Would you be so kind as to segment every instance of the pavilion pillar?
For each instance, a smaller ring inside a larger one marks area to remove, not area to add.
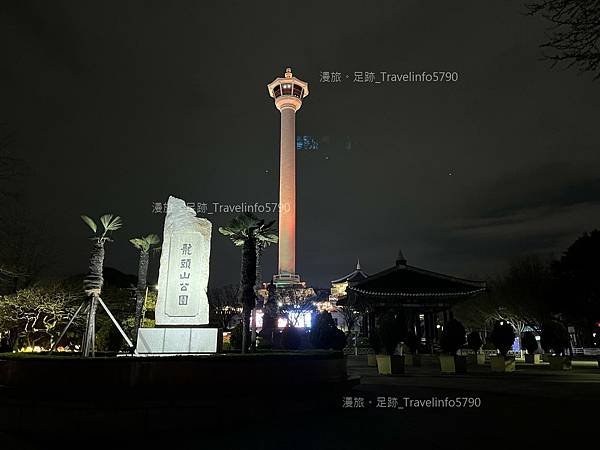
[[[369,313],[366,311],[361,314],[361,335],[365,336],[369,336],[369,323],[368,319]]]
[[[370,338],[375,332],[375,314],[374,312],[371,308],[367,314],[368,318],[368,337]]]
[[[433,341],[432,312],[425,312],[424,317],[424,322],[426,345],[430,353],[433,353]]]

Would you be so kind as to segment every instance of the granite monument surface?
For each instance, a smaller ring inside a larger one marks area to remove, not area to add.
[[[158,295],[155,311],[155,320],[156,328],[140,328],[138,332],[137,352],[141,354],[152,353],[168,353],[172,354],[216,352],[219,348],[220,330],[213,328],[198,328],[209,323],[209,309],[207,293],[212,225],[209,220],[196,217],[196,212],[186,204],[184,200],[171,196],[168,201],[163,236],[163,243],[160,262],[158,286]]]

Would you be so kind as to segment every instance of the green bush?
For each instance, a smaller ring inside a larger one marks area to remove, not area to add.
[[[391,314],[383,317],[380,322],[378,333],[381,344],[386,354],[393,355],[398,344],[404,336],[404,331],[402,327],[402,323]]]
[[[515,332],[512,326],[508,322],[504,321],[497,321],[495,323],[490,336],[490,339],[502,356],[506,357],[507,353],[511,349],[515,339]]]
[[[344,348],[346,344],[346,335],[339,329],[338,329],[330,313],[326,311],[324,311],[317,315],[314,325],[310,331],[310,343],[314,348],[325,349],[334,348],[332,349],[340,350]]]
[[[371,330],[368,340],[369,340],[369,344],[370,346],[376,354],[380,354],[382,346],[380,337],[378,331],[379,330]]]
[[[281,335],[281,345],[284,349],[289,350],[296,350],[300,348],[304,331],[303,329],[291,326],[287,326],[282,330]]]
[[[230,344],[232,349],[237,350],[241,350],[242,348],[243,324],[240,322],[232,329],[230,337]],[[250,334],[248,331],[247,336],[247,342],[250,343]]]
[[[418,341],[417,337],[415,333],[411,331],[411,332],[407,333],[407,334],[404,340],[405,345],[409,348],[409,351],[413,354],[417,353],[418,345]]]
[[[521,342],[521,347],[526,349],[529,355],[530,354],[534,354],[534,353],[538,348],[538,343],[533,332],[529,331],[527,331],[522,335]]]
[[[473,331],[467,335],[467,347],[472,350],[476,353],[478,353],[482,346],[482,341],[481,337],[479,333],[475,331]]]
[[[444,352],[453,355],[465,344],[465,330],[463,325],[456,319],[450,319],[445,325],[440,340],[440,346]]]
[[[346,335],[343,331],[336,327],[334,330],[333,338],[331,348],[335,350],[343,350],[346,346],[347,341],[347,337]]]
[[[562,323],[553,320],[545,322],[542,326],[541,338],[540,343],[543,349],[547,352],[553,352],[564,356],[566,348],[567,350],[570,346],[570,337],[568,332]]]

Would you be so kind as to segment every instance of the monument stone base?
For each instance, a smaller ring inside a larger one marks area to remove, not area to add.
[[[222,346],[222,334],[220,329],[216,328],[202,328],[175,327],[171,328],[139,328],[136,351],[142,356],[179,355],[209,353],[215,353],[221,350]]]

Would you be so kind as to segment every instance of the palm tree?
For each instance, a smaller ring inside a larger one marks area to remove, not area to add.
[[[255,291],[255,295],[261,287],[262,281],[262,255],[265,248],[269,246],[273,242],[269,240],[256,240],[256,268]],[[252,310],[252,319],[251,342],[251,347],[255,349],[256,343],[256,339],[257,335],[256,328],[256,306]],[[276,238],[275,242],[278,240]]]
[[[278,242],[278,237],[276,231],[273,227],[275,220],[267,223],[252,214],[246,213],[233,219],[228,226],[218,228],[220,233],[230,238],[236,246],[242,247],[241,269],[239,297],[238,298],[242,306],[242,321],[243,325],[242,342],[242,352],[245,353],[248,347],[247,337],[249,330],[249,324],[250,314],[255,305],[256,297],[255,291],[257,258],[257,243],[263,243],[267,244]]]
[[[93,244],[92,250],[90,255],[88,275],[84,279],[83,285],[85,294],[90,298],[90,303],[87,314],[85,331],[82,343],[82,353],[84,357],[90,356],[90,352],[94,357],[95,335],[95,320],[98,301],[103,285],[103,265],[105,252],[104,247],[105,242],[112,241],[109,236],[110,232],[118,230],[122,227],[122,221],[120,217],[112,214],[106,214],[100,217],[100,222],[103,227],[103,231],[100,235],[96,223],[89,217],[85,215],[81,215],[82,220],[90,227],[94,234],[90,239]]]
[[[130,241],[140,252],[139,256],[138,275],[138,279],[136,293],[136,303],[134,323],[135,340],[137,340],[137,330],[141,327],[142,312],[146,296],[148,267],[151,247],[159,243],[161,239],[155,234],[150,234],[145,237],[135,238],[130,239]]]

